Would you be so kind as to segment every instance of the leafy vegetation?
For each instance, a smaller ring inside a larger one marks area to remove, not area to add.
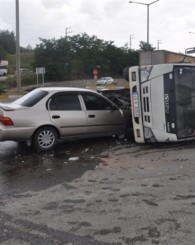
[[[30,51],[32,52],[21,52],[20,55],[20,63],[22,68],[26,68],[31,70],[35,69],[33,68],[34,58],[34,52]],[[8,64],[9,64],[8,66],[9,74],[14,74],[16,70],[16,55],[14,54],[7,54],[6,59],[7,61],[8,59]]]
[[[142,41],[141,40],[139,46],[141,51],[152,51],[156,48],[153,47],[151,47],[153,46],[147,43]]]
[[[8,76],[6,79],[1,81],[0,84],[0,94],[2,91],[6,91],[9,90],[13,88],[16,88],[17,81],[16,80],[16,76]],[[30,74],[22,74],[21,77],[21,82],[22,86],[25,86],[32,85],[36,86],[37,82],[36,74],[32,74],[28,73]]]
[[[15,52],[16,42],[14,32],[10,32],[7,30],[2,30],[4,31],[0,31],[0,60],[1,60],[5,58],[7,53],[12,54],[16,53]]]
[[[29,44],[26,49],[21,47],[20,59],[21,67],[33,70],[37,67],[45,67],[46,71],[45,78],[46,81],[57,81],[79,79],[85,79],[92,78],[94,68],[97,68],[98,72],[98,76],[105,76],[122,77],[125,66],[126,67],[134,66],[139,64],[139,52],[147,50],[155,50],[151,45],[141,41],[139,50],[133,50],[128,48],[127,45],[120,47],[115,46],[113,41],[107,41],[100,39],[95,36],[90,36],[85,33],[79,34],[58,39],[40,39],[41,43],[37,45],[34,51]],[[14,74],[16,69],[16,62],[15,51],[16,41],[14,33],[7,30],[5,31],[0,31],[0,59],[6,59],[9,63],[9,74]],[[22,84],[27,83],[34,82],[34,78],[29,76],[28,78],[22,77]],[[16,83],[16,77],[8,78],[8,84]]]
[[[63,38],[57,40],[53,39],[49,40],[45,39],[41,39],[41,44],[37,45],[34,51],[35,55],[35,66],[44,66],[47,72],[46,77],[47,80],[64,80],[71,79],[88,78],[92,78],[93,74],[93,69],[97,68],[100,76],[104,76],[104,75],[117,77],[121,77],[124,67],[129,66],[138,65],[139,57],[139,51],[130,50],[124,47],[122,48],[116,47],[112,41],[105,41],[100,39],[95,36],[90,37],[85,33]]]

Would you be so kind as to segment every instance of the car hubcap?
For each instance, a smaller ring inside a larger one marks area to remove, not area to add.
[[[53,144],[55,140],[55,136],[54,136],[53,132],[46,130],[44,131],[43,131],[39,134],[38,139],[39,145],[43,148],[48,148]]]

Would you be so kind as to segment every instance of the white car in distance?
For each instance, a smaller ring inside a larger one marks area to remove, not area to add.
[[[101,77],[101,78],[97,80],[96,85],[103,85],[116,84],[116,83],[112,77]]]
[[[6,66],[2,66],[1,64],[0,69],[0,76],[6,76],[8,72],[8,70]]]

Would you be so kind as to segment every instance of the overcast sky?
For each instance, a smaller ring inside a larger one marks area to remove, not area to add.
[[[65,36],[66,27],[68,35],[74,35],[85,32],[90,36],[94,35],[101,39],[108,41],[114,41],[116,46],[121,47],[126,43],[130,46],[130,34],[131,36],[131,49],[138,49],[140,41],[147,41],[147,6],[138,4],[130,4],[128,0],[19,0],[20,12],[20,45],[25,47],[29,44],[33,47],[40,43],[39,38],[56,39]],[[149,10],[150,23],[149,27],[149,42],[156,48],[159,41],[159,48],[171,51],[184,53],[186,48],[195,46],[195,0],[160,0],[150,5]],[[0,0],[0,30],[4,30],[15,31],[15,0]],[[155,0],[140,0],[140,2],[147,4]]]

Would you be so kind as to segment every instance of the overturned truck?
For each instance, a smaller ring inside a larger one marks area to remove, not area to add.
[[[131,96],[132,119],[135,141],[139,143],[150,142],[168,142],[195,139],[195,63],[187,63],[181,62],[177,63],[152,64],[142,64],[141,66],[131,67],[129,70],[129,77]]]

